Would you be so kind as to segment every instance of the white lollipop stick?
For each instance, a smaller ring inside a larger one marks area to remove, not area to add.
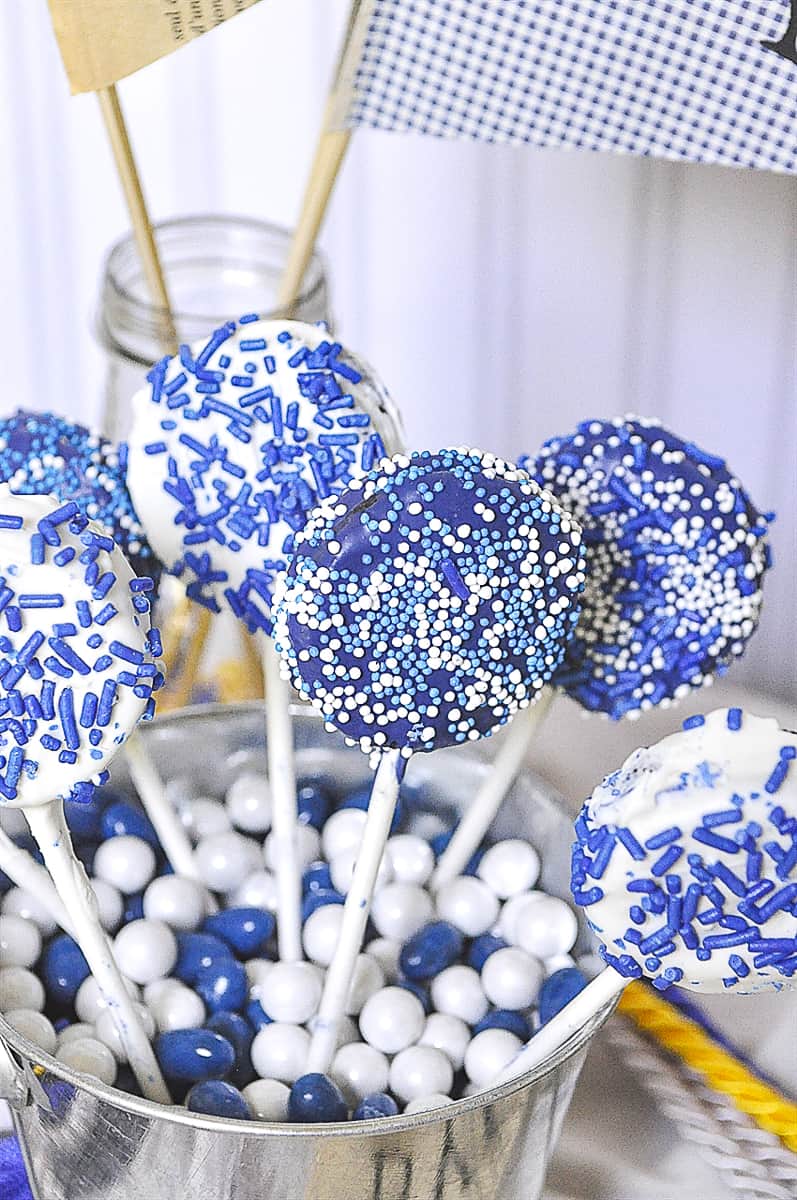
[[[607,967],[534,1035],[519,1052],[513,1061],[504,1069],[490,1086],[501,1084],[536,1068],[548,1059],[564,1045],[568,1038],[577,1032],[605,1006],[611,1003],[624,989],[631,980],[623,977],[611,967]]]
[[[327,973],[324,990],[316,1019],[306,1068],[308,1072],[327,1072],[334,1056],[339,1025],[345,1013],[357,958],[361,950],[377,877],[398,799],[400,783],[400,751],[392,750],[382,754],[376,774],[367,812],[367,818],[350,888],[345,903],[338,944]]]
[[[171,1099],[151,1045],[114,959],[111,944],[100,923],[94,894],[84,868],[75,855],[61,801],[49,804],[27,807],[23,810],[44,857],[45,863],[76,932],[76,939],[112,1013],[128,1060],[145,1097],[158,1103],[171,1104]]]
[[[435,890],[462,873],[482,841],[523,764],[529,747],[537,728],[547,713],[554,696],[553,688],[545,687],[538,701],[517,713],[508,727],[505,738],[490,767],[490,772],[470,805],[466,810],[451,840],[441,856],[431,880],[431,889]]]
[[[0,868],[11,878],[15,885],[33,893],[49,910],[53,918],[64,931],[74,937],[73,927],[53,885],[52,881],[46,869],[42,866],[26,851],[16,845],[4,831],[0,829]]]
[[[297,838],[298,815],[293,742],[290,714],[290,688],[280,673],[280,661],[270,637],[263,646],[263,667],[266,695],[266,718],[268,769],[272,808],[272,832],[274,840],[277,887],[277,934],[280,960],[292,962],[302,960],[301,919],[301,876]]]

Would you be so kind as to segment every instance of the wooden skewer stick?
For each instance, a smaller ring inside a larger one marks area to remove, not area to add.
[[[351,140],[351,130],[338,128],[347,94],[352,64],[356,62],[367,25],[367,11],[371,5],[360,0],[353,0],[337,65],[325,106],[321,128],[286,266],[278,294],[277,309],[289,318],[295,307],[336,182]]]
[[[115,84],[96,92],[125,198],[137,247],[152,301],[159,310],[164,346],[167,353],[174,353],[178,348],[178,340],[165,280],[143,191]]]

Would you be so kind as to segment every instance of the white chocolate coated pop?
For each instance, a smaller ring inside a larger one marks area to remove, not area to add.
[[[585,907],[588,921],[603,943],[602,958],[628,979],[644,974],[660,989],[675,983],[693,990],[742,993],[794,986],[797,952],[797,735],[781,730],[775,720],[756,717],[734,707],[687,719],[681,731],[648,748],[638,750],[598,787],[577,820],[572,885],[576,901]]]

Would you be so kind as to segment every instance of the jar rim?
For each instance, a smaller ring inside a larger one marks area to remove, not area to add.
[[[133,232],[129,230],[110,246],[105,256],[103,267],[104,313],[98,314],[98,331],[105,342],[123,349],[127,356],[133,357],[130,346],[123,346],[105,319],[109,301],[124,310],[125,322],[156,339],[162,332],[162,323],[167,310],[136,293],[127,281],[130,273],[127,267],[140,268]],[[153,231],[163,260],[169,237],[189,233],[195,236],[205,230],[209,233],[218,230],[246,233],[279,239],[289,246],[293,231],[285,226],[242,215],[214,213],[199,213],[153,222]],[[301,288],[293,306],[299,308],[312,303],[325,288],[324,258],[318,250],[314,248]],[[208,313],[177,308],[170,313],[175,324],[205,324],[209,331],[214,324],[235,314]],[[265,319],[280,319],[280,310],[275,308],[260,315]],[[168,282],[168,258],[164,267]]]

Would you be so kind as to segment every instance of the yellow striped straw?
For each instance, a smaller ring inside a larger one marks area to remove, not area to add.
[[[729,1052],[715,1042],[703,1028],[644,984],[633,982],[624,990],[617,1009],[650,1037],[701,1075],[713,1090],[727,1097],[738,1110],[746,1115],[760,1128],[776,1135],[792,1152],[797,1152],[797,1104],[786,1098],[769,1084],[758,1078]]]

